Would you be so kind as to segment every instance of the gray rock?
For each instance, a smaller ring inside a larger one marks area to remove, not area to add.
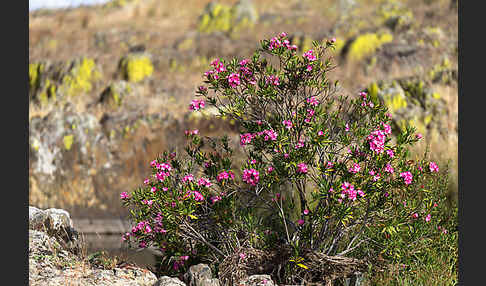
[[[184,278],[188,284],[188,286],[220,286],[219,279],[213,279],[211,270],[209,266],[203,263],[191,266],[184,276]]]
[[[186,284],[178,279],[179,278],[174,278],[166,276],[161,276],[153,286],[186,286]]]
[[[240,286],[274,286],[276,285],[271,278],[270,275],[253,275],[248,277],[241,280],[238,284]]]
[[[79,251],[80,242],[78,232],[73,227],[73,223],[68,212],[62,209],[51,208],[46,210],[42,210],[35,207],[29,206],[29,229],[35,230],[47,233],[49,235],[60,239],[60,242],[63,243],[63,247],[75,252]]]
[[[258,18],[258,13],[251,0],[240,0],[234,7],[236,21],[238,22],[246,18],[251,22],[253,23],[257,22]]]

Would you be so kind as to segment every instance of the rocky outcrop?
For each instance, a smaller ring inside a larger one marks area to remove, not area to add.
[[[152,286],[157,280],[156,275],[147,270],[131,266],[119,267],[115,265],[110,269],[100,269],[91,264],[87,259],[82,257],[73,247],[67,247],[66,242],[79,242],[76,230],[72,228],[72,222],[70,218],[70,214],[66,211],[61,209],[52,209],[42,210],[35,207],[29,206],[29,285],[44,285],[57,286],[66,285],[68,280],[70,285],[77,285],[81,286],[94,285],[109,285]],[[83,245],[77,244],[77,250],[81,249]]]
[[[252,275],[241,280],[238,284],[240,286],[274,286],[276,285],[272,280],[270,276],[271,275]]]
[[[198,264],[190,267],[188,271],[184,276],[184,278],[187,282],[189,286],[220,286],[219,279],[212,278],[212,272],[209,266],[205,264]]]

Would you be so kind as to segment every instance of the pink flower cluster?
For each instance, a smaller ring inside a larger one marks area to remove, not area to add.
[[[245,134],[240,134],[240,145],[243,146],[251,143],[251,141],[255,136],[254,134],[250,133],[243,133]]]
[[[297,164],[297,172],[299,173],[303,173],[303,174],[307,173],[308,169],[307,165],[306,164],[302,162],[302,163]]]
[[[341,186],[342,189],[340,197],[343,199],[347,196],[349,200],[355,201],[357,197],[357,195],[361,195],[359,196],[364,197],[365,193],[360,190],[356,190],[354,186],[348,182],[344,182]]]
[[[391,174],[395,173],[394,172],[394,168],[390,165],[392,164],[387,163],[385,167],[385,171]]]
[[[231,74],[227,76],[227,78],[229,85],[233,88],[237,87],[241,83],[240,79],[240,75],[237,73],[231,73]]]
[[[124,192],[120,193],[120,198],[123,199],[129,199],[130,197],[130,196],[127,192]]]
[[[205,107],[205,103],[203,99],[193,99],[191,102],[190,106],[189,104],[189,110],[196,111]]]
[[[258,183],[259,179],[259,172],[256,170],[252,168],[253,169],[247,169],[243,170],[242,180],[248,184],[254,186]]]
[[[271,84],[275,86],[277,86],[281,83],[279,83],[279,78],[277,76],[271,75],[266,78],[266,82],[267,84]]]
[[[274,141],[277,139],[278,133],[272,130],[266,130],[257,132],[252,134],[253,133],[248,133],[240,134],[240,145],[243,146],[251,143],[252,139],[256,137],[256,136],[260,136],[265,135],[264,137],[264,141],[270,141],[268,140]]]
[[[431,172],[439,172],[439,170],[438,165],[434,162],[430,162],[429,164],[429,168]]]
[[[406,172],[404,172],[400,173],[400,177],[402,177],[403,178],[406,185],[407,185],[411,184],[412,180],[412,174],[408,171]]]
[[[360,98],[364,101],[361,104],[362,107],[368,106],[370,107],[374,107],[374,105],[372,101],[366,102],[367,98],[367,93],[365,92],[361,92],[358,94],[362,97]]]
[[[194,180],[194,176],[191,174],[187,174],[189,175],[184,176],[182,180],[183,183],[188,183],[186,182],[192,181]]]
[[[313,97],[307,98],[306,102],[311,105],[316,106],[320,105],[319,104],[319,102],[315,96],[311,96]]]
[[[290,130],[293,126],[291,121],[289,120],[283,120],[282,123],[283,124],[286,126],[284,127]]]
[[[379,154],[384,152],[384,146],[386,138],[386,134],[384,131],[380,130],[375,130],[367,137],[370,147],[371,150]]]
[[[313,61],[317,59],[315,55],[313,54],[313,50],[311,50],[313,49],[309,50],[303,54],[303,57],[309,60],[309,61]]]
[[[197,135],[199,132],[199,130],[197,129],[193,130],[185,130],[185,135]]]
[[[359,164],[357,163],[353,163],[353,166],[349,168],[349,172],[351,173],[355,173],[354,174],[359,172],[361,168]]]
[[[208,187],[212,186],[212,184],[209,179],[205,178],[200,178],[197,183],[199,187],[200,186],[203,186]]]
[[[226,69],[224,66],[223,62],[222,62],[217,58],[211,62],[211,66],[215,67],[214,68],[214,70],[210,70],[205,72],[204,74],[209,80],[211,76],[215,79],[217,80],[219,78],[218,73],[226,71]]]
[[[218,183],[219,182],[223,181],[221,180],[230,179],[228,178],[234,179],[234,173],[230,171],[226,172],[227,171],[224,171],[220,172],[217,176]]]
[[[287,35],[285,32],[283,32],[279,34],[278,38],[276,37],[274,37],[270,39],[269,50],[273,50],[281,47],[285,47],[290,50],[293,51],[294,51],[298,48],[297,47],[296,45],[290,45],[290,44],[289,40],[285,39]]]

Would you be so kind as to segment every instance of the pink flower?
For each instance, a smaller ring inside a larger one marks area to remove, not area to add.
[[[196,111],[205,107],[205,103],[203,99],[194,99],[191,102],[190,106],[189,104],[189,110],[191,110]]]
[[[391,130],[391,129],[390,125],[383,123],[383,126],[384,132],[387,136],[388,135],[392,133]]]
[[[313,61],[317,59],[313,53],[313,52],[312,48],[311,50],[309,50],[303,54],[303,57],[309,60],[309,61]]]
[[[370,149],[375,152],[378,153],[382,153],[384,150],[384,146],[386,137],[385,133],[381,130],[374,130],[369,136],[368,134],[367,140],[369,141]]]
[[[147,177],[144,181],[144,184],[148,185],[150,182],[150,181]]]
[[[189,181],[193,181],[194,180],[194,176],[191,174],[187,174],[189,175],[184,176],[182,180],[183,183],[185,183]]]
[[[305,215],[309,214],[309,210],[308,209],[304,209],[303,214]]]
[[[414,219],[418,218],[418,214],[417,213],[413,213],[412,216]]]
[[[390,149],[388,150],[386,150],[386,152],[389,156],[391,158],[395,157],[394,156],[394,151]]]
[[[415,137],[418,139],[424,138],[422,137],[424,136],[420,133],[418,133],[418,135],[417,133]]]
[[[349,125],[347,122],[345,126],[345,131],[348,132],[350,130]]]
[[[297,169],[298,167],[297,172],[299,173],[303,173],[303,174],[307,173],[308,169],[307,165],[304,163],[301,163],[297,164]]]
[[[231,178],[232,179],[234,179],[234,175],[231,171],[225,172],[227,171],[223,171],[221,172],[217,175],[217,179],[220,183],[223,180]]]
[[[203,201],[204,199],[203,195],[200,193],[196,191],[193,191],[195,201]]]
[[[309,72],[312,71],[312,66],[311,65],[307,65],[306,70],[307,71]]]
[[[275,86],[278,86],[279,84],[279,78],[277,76],[271,75],[266,78],[266,82],[267,84],[271,84]]]
[[[246,254],[244,253],[240,253],[239,256],[241,259],[245,259],[246,258]]]
[[[214,204],[216,202],[221,200],[221,197],[219,196],[214,196],[210,198],[211,202]]]
[[[236,73],[231,73],[231,74],[227,76],[228,82],[231,87],[234,88],[239,85],[240,85],[240,75]]]
[[[199,132],[199,130],[197,129],[193,130],[185,130],[185,135],[197,135]]]
[[[408,171],[406,172],[404,172],[400,173],[400,177],[404,178],[404,181],[406,185],[407,185],[411,184],[412,180],[412,174]]]
[[[151,188],[151,192],[154,193],[156,192],[157,188],[155,186]]]
[[[254,186],[258,183],[259,179],[259,172],[256,170],[252,168],[253,169],[246,169],[243,171],[242,180],[248,184]]]
[[[311,96],[313,97],[307,98],[307,100],[306,100],[308,104],[315,106],[318,106],[319,105],[319,101],[317,100],[315,96]]]
[[[306,222],[304,220],[300,219],[296,222],[300,225],[302,225]]]
[[[385,171],[392,174],[394,173],[394,168],[390,165],[392,164],[387,163],[385,169]]]
[[[205,178],[200,178],[198,181],[198,185],[200,186],[204,186],[208,187],[212,186],[212,184],[209,179]]]
[[[290,130],[292,127],[293,126],[291,121],[287,120],[283,120],[282,123],[286,126],[284,127]]]
[[[438,165],[434,162],[430,162],[429,164],[429,168],[431,172],[439,172],[439,170]]]
[[[243,59],[243,60],[239,62],[239,63],[240,66],[244,66],[251,60],[247,59]]]
[[[360,165],[356,163],[354,163],[352,167],[349,170],[350,173],[358,173],[360,170]]]
[[[323,136],[324,134],[325,133],[321,130],[319,130],[317,134],[319,135],[317,136]]]
[[[124,192],[120,193],[120,198],[122,199],[126,199],[130,198],[129,194],[127,192]]]
[[[428,214],[425,219],[426,222],[429,222],[431,219],[431,214]]]
[[[254,134],[248,133],[243,133],[245,134],[240,134],[240,145],[243,146],[251,143],[251,141],[255,136]]]
[[[271,173],[274,169],[274,167],[273,166],[269,166],[267,169],[267,173]]]

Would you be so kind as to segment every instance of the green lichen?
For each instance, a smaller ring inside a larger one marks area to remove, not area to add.
[[[139,82],[148,77],[152,75],[154,68],[152,63],[150,59],[147,55],[137,55],[139,56],[130,55],[121,60],[121,67],[122,73],[125,79],[131,82]]]
[[[368,33],[357,37],[351,44],[349,49],[348,56],[348,60],[355,62],[360,61],[365,58],[371,55],[379,48],[384,44],[393,41],[393,36],[388,33],[378,34],[372,33]]]
[[[68,135],[64,136],[63,140],[64,146],[66,150],[70,150],[72,146],[74,137],[71,133],[71,135]]]
[[[63,91],[68,95],[72,96],[77,95],[82,93],[86,93],[91,91],[93,87],[93,82],[101,77],[100,72],[96,69],[96,65],[93,59],[86,58],[82,58],[82,59],[73,63],[72,68],[69,73],[64,76],[61,81]]]

